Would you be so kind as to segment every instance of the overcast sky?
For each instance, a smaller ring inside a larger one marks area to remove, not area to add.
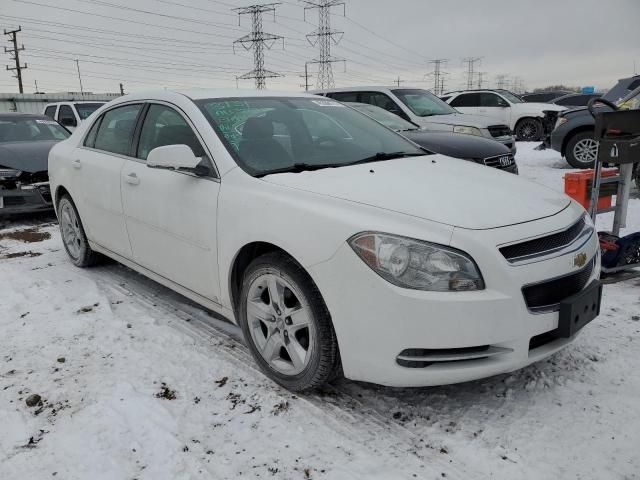
[[[336,86],[367,84],[390,84],[399,77],[403,86],[432,87],[429,59],[448,58],[445,89],[457,89],[467,84],[463,57],[482,57],[477,70],[483,72],[483,87],[494,87],[499,73],[521,78],[528,90],[552,84],[608,88],[621,78],[640,69],[640,0],[537,0],[529,3],[521,0],[394,0],[346,0],[346,18],[341,7],[333,8],[332,27],[345,33],[339,44],[332,47],[333,56],[346,59],[346,72],[341,62],[333,65]],[[121,81],[127,92],[155,88],[236,86],[236,76],[253,69],[253,57],[240,46],[232,49],[233,40],[250,32],[250,17],[244,16],[239,27],[234,7],[248,6],[250,2],[225,0],[0,0],[0,26],[7,29],[22,25],[18,40],[26,47],[20,58],[29,65],[24,72],[25,92],[34,92],[36,79],[41,91],[79,91],[75,59],[79,61],[85,91],[116,92]],[[267,80],[267,88],[300,90],[305,61],[317,58],[317,51],[304,36],[315,29],[318,11],[308,10],[303,21],[303,2],[292,0],[277,5],[275,23],[271,14],[264,15],[263,31],[285,36],[284,45],[276,43],[265,54],[265,67],[285,76]],[[17,91],[17,81],[4,68],[0,74],[0,92]],[[253,80],[239,81],[240,87],[252,88]],[[10,64],[9,55],[1,53],[4,63]]]

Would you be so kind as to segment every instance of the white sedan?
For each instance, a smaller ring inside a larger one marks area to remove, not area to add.
[[[601,296],[598,239],[584,209],[569,198],[518,177],[459,160],[431,154],[350,107],[325,98],[302,94],[228,91],[169,92],[128,95],[108,103],[49,154],[49,174],[64,244],[71,261],[82,268],[95,262],[97,252],[110,257],[238,323],[257,362],[270,378],[295,391],[323,384],[342,372],[347,378],[395,386],[423,386],[459,382],[514,370],[553,354],[573,340],[580,329],[598,315]]]

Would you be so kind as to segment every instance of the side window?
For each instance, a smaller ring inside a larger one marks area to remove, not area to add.
[[[118,107],[108,111],[103,115],[97,133],[94,144],[94,148],[105,151],[123,155],[130,155],[133,135],[137,117],[141,108],[141,104]]]
[[[334,92],[332,93],[327,93],[326,96],[335,100],[342,102],[358,102],[358,92]]]
[[[66,105],[60,105],[58,113],[58,120],[62,125],[67,126],[73,127],[77,126],[77,121],[73,112],[70,106]]]
[[[55,119],[55,115],[56,107],[57,106],[54,105],[46,107],[44,114],[52,119]]]
[[[451,98],[451,96],[444,96],[439,98],[442,98],[440,99],[446,102],[450,99],[448,98]]]
[[[400,109],[393,100],[386,95],[382,93],[376,92],[363,92],[361,95],[361,102],[377,106],[391,112],[397,113]]]
[[[137,153],[137,157],[141,159],[146,160],[150,152],[155,148],[162,146],[183,144],[189,146],[196,157],[203,157],[205,153],[198,139],[192,129],[180,114],[172,108],[162,105],[152,104],[149,108],[142,127]]]
[[[95,121],[86,137],[83,145],[87,147],[92,148],[94,147],[98,129],[102,120],[102,117],[101,117]]]
[[[497,95],[493,93],[484,92],[480,94],[480,100],[481,106],[486,107],[499,107],[508,106],[508,103],[504,99]]]
[[[481,107],[481,97],[480,93],[470,93],[468,94],[462,94],[454,98],[450,103],[451,106],[456,107]]]

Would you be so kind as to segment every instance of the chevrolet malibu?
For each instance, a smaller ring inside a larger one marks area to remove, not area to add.
[[[50,180],[64,246],[73,264],[86,268],[102,253],[238,323],[258,365],[270,378],[294,391],[318,386],[343,373],[347,378],[393,386],[424,386],[460,382],[515,370],[552,354],[572,341],[580,329],[598,315],[601,296],[598,243],[591,220],[571,198],[528,181],[461,160],[426,153],[416,145],[364,115],[333,100],[306,94],[226,91],[169,92],[127,95],[105,105],[67,140],[55,145],[49,156]]]

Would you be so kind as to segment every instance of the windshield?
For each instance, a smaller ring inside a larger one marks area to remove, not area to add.
[[[346,103],[351,107],[369,116],[378,122],[395,131],[400,131],[415,130],[419,127],[417,127],[411,123],[384,109],[373,105],[358,103]]]
[[[196,102],[240,166],[250,174],[257,176],[296,167],[308,167],[312,166],[337,167],[360,161],[373,161],[382,159],[388,154],[425,155],[423,151],[410,142],[364,115],[336,101],[324,98],[247,97],[236,98],[205,99]]]
[[[426,90],[418,89],[396,89],[392,91],[415,115],[423,117],[434,115],[443,115],[457,113],[457,111],[446,103]]]
[[[497,92],[509,101],[509,102],[514,103],[525,103],[523,100],[516,95],[506,90],[498,90]]]
[[[81,120],[88,118],[91,114],[103,105],[105,103],[75,103],[75,107]]]
[[[0,118],[0,143],[21,142],[52,140],[63,140],[69,137],[70,133],[55,121],[50,119],[28,118],[16,118],[14,119]]]

